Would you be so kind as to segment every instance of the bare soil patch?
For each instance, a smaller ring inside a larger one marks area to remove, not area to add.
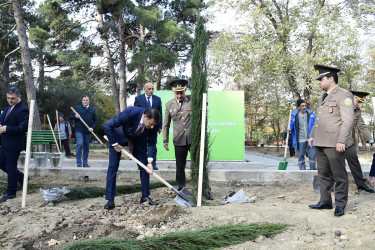
[[[117,196],[115,200],[116,206],[114,210],[109,211],[102,209],[106,202],[104,197],[80,200],[70,200],[65,197],[57,203],[46,203],[38,190],[29,190],[26,209],[21,209],[21,199],[22,193],[18,192],[16,198],[0,204],[0,249],[61,249],[69,243],[83,240],[108,238],[129,239],[161,236],[172,232],[194,230],[216,225],[260,222],[283,223],[291,225],[287,231],[271,238],[263,238],[226,248],[231,249],[336,249],[344,248],[353,249],[373,249],[375,226],[375,194],[371,194],[357,190],[354,183],[350,183],[349,190],[349,202],[343,217],[335,217],[332,210],[317,211],[308,208],[308,204],[315,204],[319,199],[319,194],[313,193],[312,181],[296,182],[288,181],[268,184],[212,183],[213,202],[204,200],[202,207],[181,207],[173,201],[175,194],[165,188],[151,189],[151,197],[160,203],[160,206],[151,206],[139,203],[140,193]],[[33,178],[30,183],[51,183],[68,188],[77,186],[84,187],[94,186],[105,187],[105,180],[96,180],[84,181],[63,179],[51,180]],[[254,203],[231,204],[221,205],[224,197],[232,192],[238,192],[242,187],[249,197],[257,196]],[[100,155],[92,153],[90,157],[106,159]],[[118,185],[133,184],[120,180]],[[372,158],[372,151],[367,154]],[[139,183],[138,179],[132,183]]]
[[[203,207],[194,207],[182,208],[173,201],[174,195],[165,188],[160,188],[151,191],[152,198],[160,202],[160,206],[151,206],[139,203],[140,193],[119,196],[115,198],[116,208],[110,212],[103,209],[105,202],[104,197],[98,198],[72,201],[65,198],[55,204],[45,202],[41,196],[38,190],[30,191],[27,202],[27,208],[21,209],[21,192],[16,198],[0,205],[0,233],[2,249],[51,249],[47,244],[58,243],[53,247],[60,248],[70,242],[91,239],[110,238],[129,239],[134,238],[155,237],[178,231],[194,230],[214,225],[260,222],[285,223],[291,225],[288,231],[269,239],[262,239],[247,242],[238,246],[229,247],[228,249],[267,249],[271,248],[288,249],[327,249],[348,247],[353,248],[372,248],[374,239],[375,221],[373,208],[375,204],[374,194],[357,191],[354,184],[350,184],[349,203],[346,209],[346,215],[338,218],[333,216],[333,210],[318,211],[309,209],[308,205],[318,202],[319,195],[313,192],[311,182],[287,182],[268,184],[251,184],[247,185],[235,183],[225,185],[221,183],[212,183],[212,191],[215,201],[203,201]],[[257,196],[256,201],[252,203],[219,205],[224,197],[233,191],[237,191],[243,187],[248,196]],[[54,183],[60,183],[66,186],[104,186],[103,180],[77,183],[69,180],[54,180]],[[342,233],[338,236],[334,233],[338,230]],[[123,185],[129,183],[118,183]]]

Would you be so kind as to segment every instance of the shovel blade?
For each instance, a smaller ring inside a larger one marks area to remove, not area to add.
[[[174,200],[180,205],[183,206],[187,206],[192,207],[190,206],[195,206],[195,204],[192,199],[192,195],[190,191],[188,189],[184,188],[180,191],[177,191],[177,195]]]
[[[286,160],[285,158],[283,162],[279,162],[278,170],[286,170],[288,163]]]

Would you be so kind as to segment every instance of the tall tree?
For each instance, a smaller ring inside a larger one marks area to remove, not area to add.
[[[30,51],[28,43],[28,38],[26,33],[26,29],[22,13],[22,8],[20,0],[13,0],[14,17],[16,21],[20,48],[22,60],[23,70],[25,81],[26,87],[26,91],[28,102],[35,100],[34,122],[33,127],[35,129],[41,129],[41,124],[38,106],[38,103],[36,99],[36,92],[33,77],[33,72],[31,62]]]
[[[203,93],[207,93],[208,86],[207,81],[207,76],[206,55],[208,40],[208,34],[204,25],[204,17],[199,17],[195,32],[194,46],[193,50],[191,87],[192,95],[192,105],[193,115],[191,121],[191,178],[193,186],[193,191],[196,195],[197,193],[199,170],[201,139],[202,122],[202,109]],[[203,164],[203,186],[202,190],[203,194],[207,194],[210,190],[209,179],[209,171],[208,166],[210,149],[209,148],[209,135],[207,131],[207,115],[204,129],[205,133],[205,140],[203,156],[204,161]]]

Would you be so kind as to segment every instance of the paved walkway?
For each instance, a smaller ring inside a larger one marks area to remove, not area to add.
[[[211,161],[210,164],[211,169],[209,178],[213,181],[230,182],[234,181],[239,182],[268,182],[292,180],[300,181],[305,180],[312,180],[317,171],[315,170],[299,171],[297,158],[287,159],[288,165],[286,170],[278,170],[279,162],[283,162],[283,157],[272,156],[250,151],[245,151],[245,161]],[[50,160],[47,159],[46,166],[42,166],[35,163],[34,159],[32,158],[29,165],[29,176],[44,176],[54,178],[64,177],[74,179],[105,179],[108,165],[108,159],[98,160],[89,160],[90,168],[77,168],[74,158],[65,158],[61,167],[53,167]],[[129,179],[139,178],[139,172],[135,163],[130,160],[121,160],[119,170],[118,178],[131,178]],[[175,161],[162,160],[157,162],[159,170],[155,172],[166,180],[170,180],[175,179]],[[361,162],[363,171],[364,177],[368,178],[371,162]],[[190,164],[188,162],[186,172],[190,175]],[[21,169],[24,167],[19,165]],[[3,175],[2,170],[0,175]]]

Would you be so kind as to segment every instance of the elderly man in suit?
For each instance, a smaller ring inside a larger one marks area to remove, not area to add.
[[[140,171],[140,176],[142,187],[142,196],[140,202],[142,203],[147,201],[151,205],[159,205],[158,203],[153,201],[149,196],[150,195],[149,184],[149,174],[153,174],[153,168],[152,164],[147,162],[147,139],[157,133],[157,129],[156,127],[160,119],[160,113],[155,109],[146,109],[132,106],[126,109],[116,116],[105,123],[104,129],[108,138],[107,144],[110,146],[109,153],[109,163],[107,175],[106,190],[106,199],[108,201],[104,208],[110,210],[115,207],[114,199],[116,190],[116,177],[121,156],[121,151],[124,145],[128,145],[131,152],[135,158],[147,166],[150,170],[146,172],[142,167],[138,166]]]
[[[0,158],[0,169],[7,173],[8,177],[8,184],[7,189],[4,195],[0,200],[0,203],[7,201],[8,199],[12,199],[16,197],[17,186],[18,182],[22,186],[24,175],[17,168],[17,162],[21,151],[26,149],[26,132],[28,128],[28,119],[29,113],[27,108],[21,101],[20,91],[14,87],[10,87],[7,91],[7,100],[9,107],[5,108],[0,117],[0,133],[1,137]]]
[[[345,167],[345,151],[347,147],[354,121],[353,95],[348,91],[338,86],[338,75],[339,69],[320,65],[315,65],[315,69],[319,71],[317,79],[320,88],[325,91],[318,103],[317,112],[317,117],[308,142],[310,147],[316,146],[316,157],[318,165],[318,172],[320,183],[320,201],[316,204],[308,206],[313,209],[332,209],[331,186],[331,180],[333,176],[335,183],[335,203],[336,207],[334,213],[335,217],[344,215],[344,210],[347,203],[348,195],[348,176]]]
[[[154,90],[154,86],[153,83],[149,82],[145,84],[144,89],[145,93],[144,95],[140,95],[135,98],[134,106],[140,107],[148,109],[149,108],[153,108],[158,110],[161,115],[162,113],[162,103],[160,97],[153,95]],[[157,134],[154,134],[152,137],[148,138],[147,145],[148,143],[148,156],[154,159],[152,163],[154,170],[158,170],[157,165],[156,167],[157,149],[156,145],[157,143]],[[157,126],[158,133],[161,133],[162,129],[162,116]]]

